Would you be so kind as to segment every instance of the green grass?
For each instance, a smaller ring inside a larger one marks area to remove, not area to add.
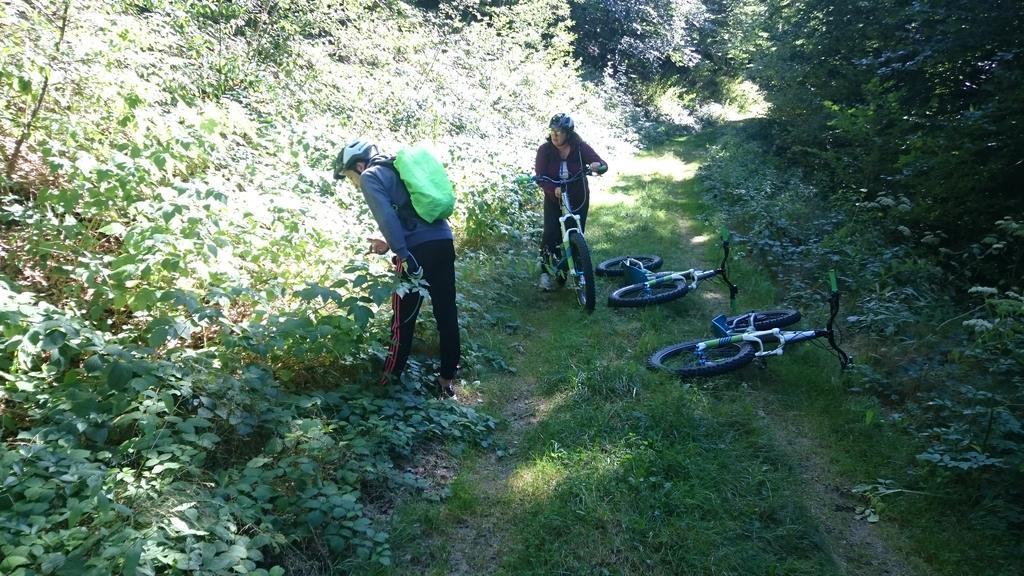
[[[846,566],[836,562],[836,550],[846,545],[829,534],[828,522],[855,523],[852,510],[811,514],[812,490],[799,470],[808,456],[780,443],[779,428],[793,428],[816,448],[825,481],[841,489],[886,478],[934,488],[934,480],[906,477],[916,449],[873,399],[848,392],[849,382],[832,356],[810,344],[788,348],[786,355],[724,377],[688,383],[644,369],[647,356],[658,347],[709,333],[708,319],[729,308],[728,290],[716,280],[679,300],[651,308],[616,310],[604,305],[616,279],[599,279],[598,308],[590,317],[579,311],[570,292],[538,293],[527,265],[498,261],[488,271],[468,270],[460,276],[461,284],[494,289],[494,330],[474,334],[482,345],[505,356],[516,374],[483,373],[474,389],[484,398],[483,409],[499,417],[511,414],[499,430],[503,458],[483,451],[467,455],[447,501],[400,506],[394,534],[395,564],[385,574],[872,574],[871,550],[845,551]],[[595,261],[631,252],[661,254],[666,270],[715,267],[721,258],[711,208],[698,201],[694,166],[662,157],[637,161],[637,174],[623,174],[607,194],[595,200],[587,230]],[[1016,573],[1010,552],[1020,536],[1001,534],[969,518],[968,499],[905,494],[885,497],[877,532],[910,574]],[[730,276],[741,288],[737,309],[777,307],[783,293],[739,244],[730,265]],[[964,513],[972,534],[946,530],[945,505]],[[674,153],[694,159],[709,136],[677,140]],[[804,310],[804,326],[824,326],[828,306],[823,300],[819,309]],[[532,403],[536,422],[516,420],[524,402]],[[996,557],[985,557],[985,541],[999,545]]]
[[[787,466],[749,417],[750,409],[742,403],[708,405],[696,394],[674,385],[660,385],[626,402],[585,394],[555,414],[529,435],[529,456],[522,469],[527,499],[510,498],[508,503],[519,510],[514,519],[519,536],[503,564],[507,573],[650,573],[675,574],[691,572],[748,574],[769,572],[774,567],[789,573],[827,574],[828,561],[814,543],[816,536],[804,519],[797,498],[786,492],[792,478]],[[536,467],[549,472],[535,476],[530,473]]]
[[[487,454],[473,454],[463,462],[463,475],[452,485],[452,495],[445,503],[409,505],[401,509],[395,536],[395,573],[446,573],[459,567],[447,542],[467,543],[458,526],[473,524],[496,543],[493,554],[460,559],[471,573],[530,574],[684,574],[828,574],[837,572],[818,531],[804,509],[792,467],[754,415],[754,406],[740,394],[720,398],[643,368],[651,350],[689,334],[703,334],[711,311],[728,307],[727,288],[717,281],[678,301],[650,309],[616,310],[604,306],[607,293],[617,285],[613,279],[599,282],[599,306],[592,316],[581,314],[568,291],[540,295],[529,277],[522,277],[502,295],[507,304],[493,311],[503,318],[513,318],[521,328],[489,335],[486,346],[506,353],[517,374],[488,376],[479,384],[488,409],[495,415],[522,398],[533,398],[547,410],[534,426],[502,428],[511,454],[498,464]],[[668,269],[711,268],[722,258],[716,234],[699,221],[707,209],[696,200],[692,182],[668,175],[622,176],[607,196],[594,203],[588,229],[595,262],[629,251],[662,254]],[[677,160],[670,165],[678,173],[692,173],[695,165],[682,167]],[[489,475],[490,489],[483,489],[472,479]]]

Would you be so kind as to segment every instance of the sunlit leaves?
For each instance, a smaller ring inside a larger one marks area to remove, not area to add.
[[[332,302],[339,303],[343,300],[343,296],[338,292],[334,290],[313,284],[305,288],[296,292],[296,296],[308,301],[320,298],[323,303]]]
[[[288,11],[264,10],[256,4],[167,0],[74,2],[66,54],[46,52],[54,31],[48,22],[16,19],[21,33],[0,36],[0,56],[26,55],[0,71],[4,132],[15,133],[10,119],[23,116],[47,68],[55,80],[31,143],[48,178],[22,197],[4,197],[0,214],[16,247],[0,289],[1,367],[5,438],[32,429],[33,437],[0,457],[17,481],[9,488],[17,531],[3,535],[20,545],[45,547],[44,555],[27,556],[34,571],[59,571],[63,561],[80,563],[85,571],[171,571],[187,564],[222,572],[240,567],[257,574],[260,551],[316,536],[346,556],[388,563],[387,533],[361,506],[369,469],[377,482],[423,488],[393,468],[392,457],[425,442],[454,438],[485,443],[494,422],[471,411],[428,400],[415,389],[396,388],[388,400],[369,396],[357,384],[376,375],[372,362],[387,331],[380,309],[395,289],[386,259],[363,256],[365,236],[375,227],[358,193],[330,180],[326,167],[342,139],[359,130],[397,143],[424,137],[446,139],[464,203],[455,223],[466,247],[525,233],[532,218],[529,192],[499,186],[514,165],[528,165],[551,108],[570,100],[595,139],[620,140],[596,128],[625,123],[564,69],[568,32],[548,35],[568,8],[550,0],[514,10],[531,10],[529,22],[505,18],[500,37],[485,22],[462,23],[457,42],[451,27],[404,8],[401,18],[387,5],[369,12],[358,2],[290,2]],[[325,518],[316,533],[292,514],[313,499]],[[380,83],[399,69],[411,74],[401,82]],[[503,222],[482,228],[488,209]],[[460,225],[474,209],[480,228]],[[245,467],[254,454],[266,454],[260,467]],[[519,31],[532,25],[528,50]],[[373,74],[354,60],[373,63]]]
[[[100,228],[98,232],[111,236],[123,236],[126,231],[126,227],[122,224],[118,222],[114,222]]]

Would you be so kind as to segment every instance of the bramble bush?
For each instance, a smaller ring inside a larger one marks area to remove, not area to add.
[[[635,142],[611,96],[580,81],[560,19],[569,13],[562,3],[544,0],[488,8],[480,18],[461,19],[392,2],[300,0],[287,3],[222,3],[203,0],[84,0],[52,6],[27,3],[0,5],[0,143],[5,165],[20,141],[22,155],[0,180],[0,422],[4,443],[0,467],[0,569],[4,574],[227,573],[277,574],[308,557],[340,571],[390,562],[385,508],[404,493],[419,494],[428,482],[407,472],[404,464],[432,446],[489,446],[493,419],[459,404],[426,399],[431,366],[414,363],[403,384],[375,389],[387,326],[380,310],[395,286],[385,259],[367,258],[364,241],[376,228],[356,190],[331,180],[331,161],[347,139],[372,138],[388,153],[417,140],[434,140],[442,149],[460,198],[453,226],[465,250],[495,250],[528,237],[537,191],[511,182],[529,168],[551,113],[571,110],[590,141],[612,154]],[[490,329],[504,321],[487,313],[487,299],[500,297],[498,286],[459,294],[467,335]],[[506,366],[499,355],[469,338],[463,364],[468,375]]]

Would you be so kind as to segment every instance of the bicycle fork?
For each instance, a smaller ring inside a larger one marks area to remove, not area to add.
[[[579,225],[579,221],[575,214],[571,213],[561,216],[559,220],[562,233],[562,248],[564,252],[564,256],[563,260],[567,266],[566,273],[574,275],[574,284],[579,285],[580,279],[572,255],[571,244],[569,240],[569,234],[574,231],[582,236],[582,232]],[[575,226],[567,227],[567,222],[572,219]]]

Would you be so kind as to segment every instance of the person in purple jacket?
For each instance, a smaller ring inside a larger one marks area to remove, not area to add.
[[[609,168],[603,159],[576,133],[574,122],[568,114],[558,113],[549,122],[550,134],[538,149],[535,162],[535,173],[539,176],[546,176],[553,179],[565,179],[579,172],[586,164],[593,173],[602,174]],[[549,183],[542,182],[538,184],[544,192],[544,221],[541,254],[542,261],[548,265],[563,250],[559,219],[561,215],[561,189]],[[586,176],[568,184],[568,196],[572,211],[580,216],[580,228],[585,228],[589,205],[589,189]],[[545,265],[540,276],[539,285],[542,290],[549,291],[555,289],[555,284]]]
[[[345,177],[361,191],[384,238],[368,238],[370,252],[384,255],[390,250],[394,252],[392,260],[398,271],[405,279],[426,280],[440,341],[440,373],[436,383],[436,393],[442,397],[455,397],[453,382],[458,368],[461,350],[456,300],[453,233],[445,218],[431,224],[420,218],[412,208],[408,190],[387,157],[378,154],[376,146],[363,140],[356,140],[347,144],[334,162],[334,176],[336,180]],[[406,365],[410,353],[415,325],[423,298],[419,290],[410,290],[401,296],[397,293],[392,295],[391,343],[380,383],[386,383],[400,376]]]

